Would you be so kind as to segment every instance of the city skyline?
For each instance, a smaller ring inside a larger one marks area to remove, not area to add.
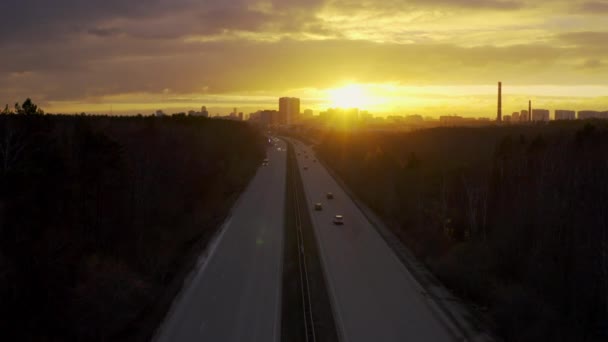
[[[0,22],[0,45],[5,52],[0,70],[1,103],[10,105],[29,96],[50,112],[145,113],[159,109],[185,111],[206,103],[212,112],[237,106],[247,112],[269,107],[277,97],[300,97],[304,107],[320,111],[336,105],[358,107],[380,115],[401,114],[484,116],[495,117],[495,81],[504,82],[504,114],[519,110],[530,98],[542,108],[600,110],[608,109],[608,85],[605,80],[608,31],[605,27],[608,1],[552,1],[502,0],[366,1],[355,3],[347,0],[283,1],[211,1],[200,3],[188,0],[158,0],[133,3],[90,1],[75,4],[67,0],[42,5],[34,0],[18,1],[8,0],[0,4],[3,13],[23,13]],[[356,95],[345,101],[344,88]]]

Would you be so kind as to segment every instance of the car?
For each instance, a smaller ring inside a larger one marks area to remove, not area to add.
[[[334,199],[334,197],[333,193],[329,192],[326,194],[326,198],[329,199]]]
[[[269,159],[267,158],[266,157],[263,161],[262,165],[265,166],[267,166],[269,163]]]
[[[333,221],[334,224],[337,225],[343,225],[344,223],[344,217],[341,215],[335,215]]]
[[[322,203],[315,203],[314,207],[315,211],[322,211],[323,207],[322,208]]]
[[[305,165],[303,169],[305,170],[308,170],[308,167],[306,166]]]

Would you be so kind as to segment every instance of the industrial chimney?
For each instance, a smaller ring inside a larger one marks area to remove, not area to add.
[[[502,83],[500,82],[498,82],[498,102],[497,117],[497,121],[498,123],[502,122]]]
[[[532,119],[532,109],[531,100],[529,100],[528,115],[528,119],[531,123]]]

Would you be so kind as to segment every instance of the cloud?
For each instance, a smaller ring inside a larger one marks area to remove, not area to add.
[[[603,14],[608,13],[608,1],[587,1],[583,3],[579,7],[582,12],[593,14]]]
[[[161,93],[166,87],[176,94],[202,93],[215,94],[263,91],[280,92],[286,89],[313,87],[317,88],[330,87],[344,81],[354,81],[366,83],[398,82],[405,84],[437,84],[450,85],[494,83],[498,79],[514,84],[563,83],[575,80],[586,83],[603,83],[603,78],[592,75],[578,75],[577,67],[569,67],[570,61],[580,58],[575,49],[566,49],[543,45],[526,45],[506,47],[485,46],[469,48],[446,44],[385,44],[366,41],[342,40],[257,42],[239,40],[184,44],[180,41],[166,40],[139,40],[132,37],[123,37],[120,44],[102,39],[73,45],[64,49],[60,54],[52,54],[52,44],[41,46],[46,53],[14,54],[2,67],[1,73],[25,72],[25,76],[0,78],[0,86],[6,93],[21,99],[34,89],[41,99],[70,100],[136,92]]]
[[[103,37],[109,37],[117,35],[122,33],[123,31],[120,29],[115,27],[107,28],[97,27],[93,27],[95,28],[90,28],[86,31],[90,34],[94,36]]]
[[[578,46],[593,47],[605,48],[608,41],[608,32],[594,31],[583,31],[581,32],[569,32],[561,34],[557,36],[558,39],[569,44],[573,44]]]
[[[582,66],[585,69],[598,69],[603,67],[604,65],[602,61],[598,59],[589,59],[585,61]]]
[[[422,4],[430,4],[454,7],[460,7],[478,9],[487,9],[510,10],[520,9],[520,8],[524,7],[524,3],[520,1],[510,0],[421,0],[415,2]]]
[[[410,84],[492,84],[498,79],[522,84],[553,83],[595,84],[604,82],[601,76],[582,69],[596,67],[608,51],[608,32],[585,22],[586,17],[598,21],[598,16],[586,16],[573,24],[578,32],[567,32],[563,24],[573,22],[567,10],[573,7],[600,12],[606,1],[518,0],[175,0],[0,0],[0,13],[6,14],[0,22],[0,47],[4,53],[0,65],[0,89],[9,102],[29,96],[47,100],[81,100],[121,94],[142,93],[163,95],[161,90],[168,88],[175,94],[205,93],[212,94],[264,91],[280,92],[285,89],[332,86],[343,80],[366,82],[398,82]]]

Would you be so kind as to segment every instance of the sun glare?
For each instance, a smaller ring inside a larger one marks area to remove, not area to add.
[[[385,110],[391,103],[391,97],[395,89],[394,85],[362,84],[351,83],[340,87],[326,90],[326,103],[329,107],[347,109],[356,108],[362,110],[369,110],[374,111]]]
[[[328,96],[331,107],[344,108],[362,108],[368,105],[370,103],[368,94],[365,91],[362,86],[353,84],[347,85],[340,88],[332,89],[328,91]]]

